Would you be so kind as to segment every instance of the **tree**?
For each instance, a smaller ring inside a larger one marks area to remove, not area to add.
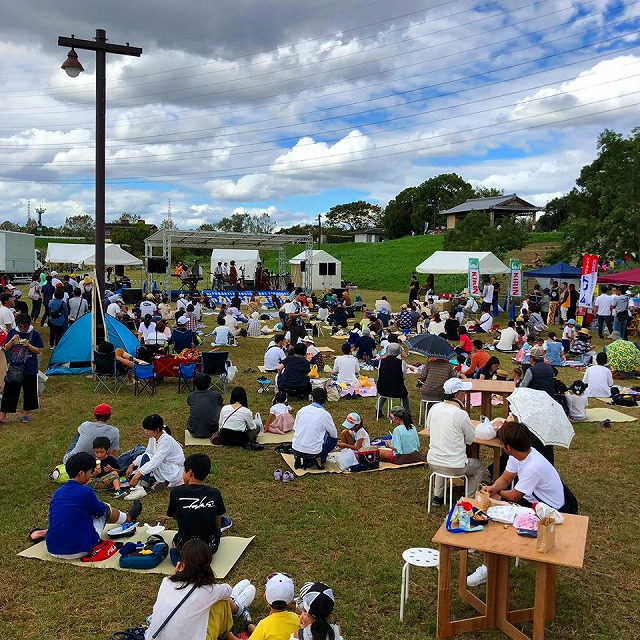
[[[536,230],[541,231],[554,231],[558,229],[568,220],[571,210],[577,206],[574,200],[578,192],[574,189],[569,193],[561,197],[556,198],[548,202],[545,208],[545,214],[538,219],[536,226]]]
[[[560,229],[563,233],[564,241],[558,254],[562,254],[565,260],[579,256],[583,253],[592,253],[610,259],[621,258],[630,253],[640,251],[640,153],[640,128],[635,128],[627,139],[612,130],[603,130],[598,139],[598,155],[592,163],[583,167],[575,187],[570,193],[566,202],[568,217],[566,222]]]
[[[138,222],[120,227],[113,227],[111,237],[113,243],[123,245],[133,254],[139,257],[144,256],[144,242],[153,232],[152,227],[142,222]]]
[[[252,217],[246,213],[235,212],[229,217],[222,218],[216,225],[218,230],[226,232],[249,232],[250,218]]]
[[[498,197],[504,195],[504,189],[500,189],[492,187],[478,187],[474,189],[474,198],[479,198]]]
[[[259,214],[255,214],[250,217],[249,227],[249,231],[253,233],[268,234],[273,233],[276,223],[267,211],[264,211]]]
[[[203,223],[196,229],[199,231],[216,231],[217,229],[216,225],[209,223]]]
[[[79,215],[67,217],[62,228],[63,235],[68,236],[73,236],[87,238],[93,236],[95,233],[95,225],[93,219],[90,215],[85,214],[83,215]]]
[[[18,232],[22,231],[22,227],[19,225],[13,222],[6,220],[0,224],[0,230],[7,231],[14,231]]]
[[[443,245],[444,250],[455,251],[491,251],[501,258],[505,256],[508,251],[521,249],[527,241],[527,232],[526,225],[509,218],[502,219],[499,228],[492,226],[489,215],[476,211],[472,211],[464,217],[462,221],[457,224],[456,228],[449,231],[445,234]]]
[[[160,225],[159,229],[163,230],[164,229],[169,229],[178,230],[178,226],[177,225],[172,219],[166,218],[165,218]]]
[[[142,219],[141,215],[137,214],[133,214],[129,212],[123,212],[120,217],[119,221],[127,221],[131,224],[134,224],[142,221]]]
[[[379,205],[373,204],[361,200],[354,202],[333,206],[326,215],[326,221],[329,225],[343,228],[349,230],[355,230],[375,227],[380,224],[382,216],[382,210]]]
[[[382,219],[382,223],[385,230],[385,236],[390,239],[403,237],[410,234],[413,228],[412,223],[412,216],[414,209],[414,204],[418,195],[417,187],[410,187],[401,192],[392,200],[388,204],[385,209]]]

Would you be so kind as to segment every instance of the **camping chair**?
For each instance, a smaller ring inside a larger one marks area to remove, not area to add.
[[[193,391],[195,387],[196,363],[186,364],[180,363],[178,370],[178,393],[180,394],[183,388],[189,391]]]
[[[219,352],[202,352],[202,364],[203,366],[202,373],[210,375],[212,379],[211,387],[218,389],[222,394],[226,394],[227,374],[227,363],[229,352],[217,351]],[[219,385],[214,381],[219,378]]]
[[[124,384],[124,380],[127,374],[118,371],[115,352],[105,354],[94,350],[93,355],[93,371],[97,384],[94,389],[94,393],[103,388],[113,395],[116,395]]]
[[[150,395],[154,395],[156,390],[156,379],[153,366],[152,364],[143,364],[135,363],[133,368],[134,376],[134,395],[140,395],[144,390]]]

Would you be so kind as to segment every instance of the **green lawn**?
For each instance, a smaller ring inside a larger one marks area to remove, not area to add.
[[[437,590],[437,571],[414,569],[411,574],[411,593],[403,625],[398,618],[402,550],[414,546],[427,546],[446,515],[442,509],[426,514],[427,467],[364,474],[305,476],[287,485],[273,481],[273,470],[282,466],[282,459],[269,448],[259,452],[219,448],[189,447],[188,452],[205,451],[214,461],[210,483],[220,488],[234,522],[233,535],[257,536],[227,579],[231,583],[248,576],[261,590],[265,575],[274,570],[290,572],[298,586],[309,580],[325,580],[336,592],[336,617],[347,639],[410,640],[435,637]],[[112,631],[139,623],[151,610],[162,576],[98,570],[17,558],[15,554],[26,546],[26,534],[31,527],[46,525],[48,501],[56,487],[48,479],[48,473],[60,460],[79,422],[89,418],[94,405],[107,400],[114,406],[113,423],[120,428],[123,450],[143,441],[141,421],[146,414],[159,412],[181,442],[186,420],[186,401],[171,380],[164,383],[155,396],[133,397],[128,389],[115,398],[93,393],[93,382],[86,377],[50,377],[42,403],[29,425],[20,425],[14,419],[3,428],[3,454],[0,466],[1,498],[0,544],[4,550],[0,578],[5,585],[0,598],[0,637],[15,640],[54,638],[61,640],[108,639]],[[548,640],[636,638],[640,621],[639,578],[640,549],[635,525],[640,519],[637,497],[640,433],[637,422],[613,424],[612,430],[603,431],[597,423],[578,424],[571,450],[556,449],[557,468],[578,497],[582,513],[591,517],[584,570],[558,569],[556,620],[546,627]],[[258,371],[266,341],[245,338],[230,356],[239,369],[236,383],[247,387],[251,408],[266,417],[271,399],[256,393]],[[373,398],[328,404],[337,424],[351,410],[360,412],[372,436],[387,432],[387,422],[374,422]],[[516,605],[530,606],[535,572],[526,562],[512,572]],[[156,523],[166,512],[167,494],[146,496],[141,522]],[[413,377],[409,381],[412,407],[417,414],[418,394]],[[468,638],[503,638],[497,631],[464,635]],[[252,608],[257,618],[266,613],[260,597]],[[560,375],[567,383],[581,374],[564,369]],[[364,301],[370,303],[381,293],[363,290]],[[326,336],[318,341],[337,349],[340,342]],[[398,293],[389,295],[394,307],[406,297]],[[467,615],[471,612],[458,602],[453,611]],[[512,370],[512,362],[502,354],[503,369]],[[638,409],[619,409],[638,416]]]

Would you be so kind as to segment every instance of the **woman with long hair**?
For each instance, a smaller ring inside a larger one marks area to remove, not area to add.
[[[402,407],[395,407],[390,412],[390,418],[394,428],[391,442],[386,445],[386,447],[380,448],[380,459],[384,461],[388,461],[394,464],[407,464],[424,461],[424,457],[420,452],[420,443],[416,427],[412,423],[412,415]]]
[[[221,445],[238,446],[253,450],[259,450],[264,447],[256,442],[256,438],[261,428],[256,426],[252,412],[248,407],[247,391],[242,387],[235,387],[231,393],[229,403],[221,408],[219,420],[219,441]]]

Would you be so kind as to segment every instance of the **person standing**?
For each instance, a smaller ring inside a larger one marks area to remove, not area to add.
[[[62,288],[56,288],[54,297],[49,303],[49,317],[48,322],[50,330],[49,345],[51,349],[55,348],[58,344],[67,327],[68,319],[68,306],[64,299],[64,292]]]
[[[306,329],[304,323],[304,319],[306,316],[302,309],[302,291],[296,293],[294,299],[284,307],[284,310],[287,314],[287,325],[290,335],[290,343],[295,346],[300,338],[306,334]],[[346,318],[345,320],[345,327],[346,325]]]
[[[32,302],[31,317],[32,321],[36,321],[39,317],[42,306],[42,301],[41,288],[39,282],[39,276],[34,275],[29,286],[28,297]]]
[[[604,337],[603,332],[605,324],[610,335],[613,330],[613,317],[612,313],[613,301],[613,297],[608,292],[608,288],[603,285],[600,289],[600,293],[596,298],[594,302],[594,312],[597,318],[597,330],[599,339],[603,339]]]
[[[490,281],[488,277],[485,277],[483,284],[481,311],[486,312],[490,310],[493,303],[494,288]]]
[[[223,290],[223,270],[222,261],[218,261],[213,273],[215,281],[215,285],[217,290]]]
[[[613,326],[614,330],[618,332],[623,340],[626,339],[626,329],[629,316],[629,299],[626,293],[626,289],[621,286],[614,287],[614,294],[612,302],[611,309],[614,318],[614,322]]]
[[[69,324],[71,324],[88,312],[88,303],[82,296],[81,288],[77,287],[74,290],[74,297],[70,299],[68,306],[69,306]]]
[[[491,279],[491,283],[493,287],[493,298],[492,302],[493,310],[493,316],[496,317],[498,316],[500,308],[499,305],[500,285],[495,275]]]
[[[559,305],[560,297],[560,291],[559,286],[557,281],[552,281],[552,285],[551,287],[549,296],[550,300],[549,309],[547,317],[547,325],[555,324],[555,319]]]
[[[559,303],[561,320],[563,324],[567,322],[568,316],[568,312],[570,304],[570,299],[568,287],[567,283],[563,282],[560,289],[559,296]]]
[[[229,269],[229,284],[232,289],[237,289],[238,274],[234,259],[233,261],[231,259]]]
[[[417,300],[420,286],[416,275],[414,273],[411,277],[411,281],[409,287],[409,300],[408,304],[410,308],[413,302],[416,298]]]
[[[571,283],[569,286],[569,306],[567,312],[567,318],[576,320],[577,305],[579,297],[579,294],[575,287],[575,284]]]

